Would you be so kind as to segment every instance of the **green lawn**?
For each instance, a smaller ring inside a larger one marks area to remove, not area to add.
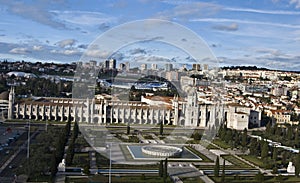
[[[243,155],[239,156],[246,160],[260,167],[264,167],[263,161],[257,157],[252,155]]]
[[[155,173],[155,175],[147,175],[147,173],[143,179],[142,175],[138,176],[131,176],[133,175],[127,176],[112,176],[111,182],[118,183],[164,183],[163,178],[158,177]],[[92,176],[81,178],[72,178],[68,177],[66,180],[67,183],[77,183],[96,182],[108,182],[108,176],[100,175],[95,175],[97,176]],[[172,182],[169,177],[167,180],[167,183],[171,183]]]
[[[221,157],[230,162],[236,166],[240,168],[252,168],[251,166],[244,162],[239,159],[238,159],[232,155],[222,155]]]
[[[205,183],[203,180],[198,177],[193,177],[185,178],[187,177],[182,178],[180,177],[181,180],[185,183]]]
[[[214,139],[212,142],[217,145],[224,149],[227,149],[232,147],[225,142],[219,139]]]
[[[83,167],[88,166],[89,164],[89,153],[75,153],[73,159],[72,166]]]
[[[264,183],[298,183],[300,182],[300,178],[294,177],[296,176],[284,176],[278,177],[268,176],[264,176]],[[228,183],[260,183],[262,182],[255,179],[255,176],[244,176],[238,175],[240,176],[234,175],[236,176],[226,176],[225,178],[225,182]],[[221,177],[215,177],[211,176],[210,178],[216,182],[214,183],[220,183],[221,181]]]

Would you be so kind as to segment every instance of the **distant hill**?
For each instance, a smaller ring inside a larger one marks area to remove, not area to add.
[[[278,71],[287,72],[300,73],[300,71],[294,71],[278,70],[270,69],[261,67],[253,66],[225,66],[220,68],[223,70],[228,70],[226,69],[235,70],[256,70],[271,71]]]

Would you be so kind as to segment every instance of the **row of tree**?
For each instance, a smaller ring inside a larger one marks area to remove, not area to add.
[[[214,175],[215,177],[219,177],[220,175],[220,166],[219,157],[218,155],[215,162],[214,171]],[[225,183],[225,160],[223,160],[222,172],[221,177],[221,183]]]
[[[159,164],[159,177],[162,177],[164,181],[164,183],[167,182],[168,174],[168,159],[166,158],[165,160],[161,160]]]
[[[48,126],[47,131],[41,132],[31,141],[30,148],[30,155],[26,162],[23,170],[21,168],[19,173],[27,173],[29,180],[33,180],[37,177],[39,177],[42,175],[46,176],[50,172],[50,178],[52,182],[58,170],[57,168],[58,164],[62,161],[64,153],[64,149],[67,139],[69,132],[69,125],[67,124],[63,128],[59,126],[51,126],[53,125]]]
[[[270,139],[277,142],[280,142],[281,144],[293,147],[298,148],[300,147],[300,136],[299,132],[300,128],[299,125],[288,125],[288,124],[284,126],[274,125],[272,127],[271,123],[268,123],[266,126],[266,133],[262,134],[262,136],[268,139]]]
[[[51,180],[54,181],[54,178],[58,170],[57,168],[59,164],[62,160],[64,156],[66,143],[67,143],[69,135],[70,135],[71,126],[71,122],[69,121],[68,120],[65,127],[58,136],[55,147],[55,151],[52,152],[54,152],[51,160],[51,165],[50,169],[51,173]]]
[[[296,171],[295,173],[298,177],[300,170],[300,157],[299,153],[295,154],[289,151],[272,146],[270,146],[268,142],[264,140],[259,140],[256,138],[250,138],[247,134],[247,129],[244,129],[242,132],[224,127],[220,127],[219,134],[218,133],[219,138],[228,144],[233,148],[237,148],[242,147],[242,150],[245,151],[249,149],[249,154],[255,157],[259,157],[263,163],[263,167],[269,169],[273,169],[273,173],[278,173],[278,168],[282,168],[286,167],[291,160],[295,166]],[[282,135],[286,140],[286,141],[291,140],[298,141],[298,133],[297,126],[290,126],[286,128],[275,126],[274,127],[267,125],[266,132],[262,137],[271,137],[278,136]],[[277,162],[280,161],[280,163]]]
[[[228,128],[225,126],[221,125],[219,129],[218,137],[223,141],[230,145],[232,148],[236,148],[241,147],[243,151],[245,151],[249,142],[249,138],[247,134],[247,130],[246,127],[243,131],[243,132]]]
[[[68,148],[66,154],[66,165],[68,166],[72,165],[73,158],[75,153],[75,140],[77,139],[79,131],[79,127],[77,122],[74,123],[73,132],[70,139],[69,138],[69,143]]]

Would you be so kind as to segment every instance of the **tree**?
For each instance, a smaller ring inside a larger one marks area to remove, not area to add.
[[[295,174],[298,178],[299,177],[300,169],[300,156],[299,152],[296,156],[295,165]]]
[[[215,177],[219,177],[220,166],[219,163],[219,156],[217,156],[217,158],[215,162],[214,171],[214,175]]]
[[[53,151],[51,158],[51,165],[50,166],[51,176],[52,180],[55,176],[58,170],[57,168],[58,164],[56,161],[56,157],[54,152]]]
[[[146,178],[145,179],[145,175],[144,172],[141,176],[141,180],[145,180]]]
[[[128,136],[130,133],[130,126],[131,125],[127,124],[127,132],[126,132]]]
[[[288,158],[287,160],[288,155],[288,152],[284,151],[282,153],[282,165],[285,166],[288,164]]]
[[[278,151],[276,147],[274,147],[272,155],[272,159],[276,162],[278,154]]]
[[[246,127],[243,131],[242,138],[242,145],[241,143],[242,147],[243,150],[244,152],[247,147],[247,130]]]
[[[293,131],[292,126],[288,126],[287,133],[287,139],[288,141],[292,140],[293,136]]]
[[[300,146],[299,141],[300,143],[299,138],[299,132],[297,128],[296,130],[294,143],[296,148],[299,148]]]
[[[257,147],[259,143],[258,144],[257,139],[253,138],[251,138],[250,145],[250,155],[258,156],[259,152],[258,151],[259,149]]]
[[[262,141],[263,145],[262,144],[261,156],[262,160],[266,160],[268,156],[268,143],[266,141]]]
[[[163,177],[163,170],[164,168],[163,164],[163,160],[160,160],[159,169],[159,177]]]
[[[278,169],[276,163],[275,164],[273,167],[272,172],[273,174],[277,174],[278,173]]]
[[[163,178],[165,183],[167,181],[168,171],[168,161],[166,157],[164,167],[164,173]]]
[[[221,140],[224,140],[226,135],[226,131],[227,129],[225,125],[221,125],[219,131],[219,136]]]
[[[69,166],[73,163],[72,162],[74,155],[74,142],[72,139],[68,147],[66,155],[66,165]]]
[[[159,134],[162,135],[163,135],[163,122],[160,122],[160,129]]]
[[[75,121],[73,129],[74,137],[75,140],[77,138],[79,133],[79,128],[78,123],[79,122]]]
[[[225,160],[223,160],[222,174],[221,181],[223,183],[225,183]]]
[[[227,143],[233,139],[232,132],[232,130],[231,129],[227,129],[226,132],[225,139],[224,139],[226,143]]]
[[[193,135],[194,140],[201,140],[201,136],[199,132],[195,132]]]
[[[279,183],[283,183],[284,182],[284,178],[280,173],[276,178],[276,179]]]
[[[258,182],[263,182],[264,180],[264,176],[259,170],[258,174],[255,175],[255,180]]]
[[[234,147],[235,147],[239,146],[240,142],[240,136],[239,132],[236,131],[238,130],[233,130],[233,135],[232,135],[234,138]]]
[[[271,129],[272,127],[271,122],[268,122],[266,126],[266,135],[269,136],[271,135]]]

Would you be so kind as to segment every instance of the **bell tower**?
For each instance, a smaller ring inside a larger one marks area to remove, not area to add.
[[[13,105],[15,101],[15,88],[12,86],[10,90],[9,97],[8,112],[8,119],[10,119],[8,120],[13,119]]]

